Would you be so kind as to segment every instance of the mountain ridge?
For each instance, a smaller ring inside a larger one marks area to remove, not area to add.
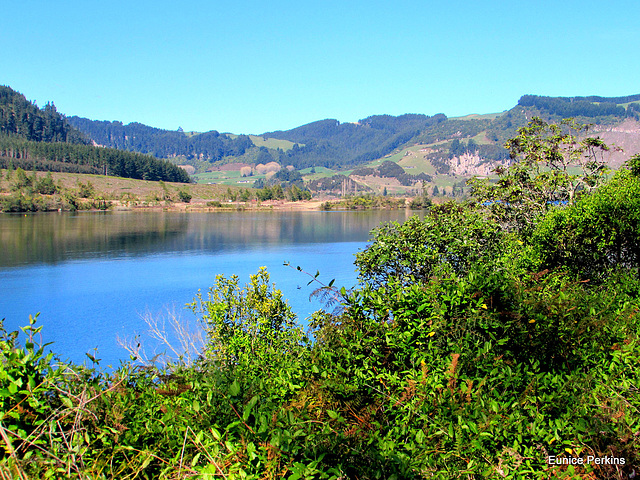
[[[628,118],[640,118],[640,94],[615,97],[590,96],[586,97],[550,97],[527,94],[521,97],[514,107],[501,113],[471,114],[461,117],[448,117],[442,113],[431,116],[421,114],[387,115],[373,115],[355,122],[341,122],[335,119],[318,120],[291,129],[267,132],[254,136],[221,134],[214,130],[188,136],[182,132],[157,129],[133,122],[125,126],[120,122],[102,122],[74,117],[69,118],[70,123],[99,143],[151,154],[164,158],[182,157],[182,161],[202,171],[208,169],[207,164],[238,162],[254,164],[276,161],[282,165],[291,165],[298,169],[315,166],[337,169],[352,168],[383,157],[400,148],[412,144],[432,144],[443,141],[452,142],[456,139],[475,139],[478,154],[483,160],[502,161],[507,155],[503,142],[514,135],[533,116],[540,116],[549,122],[572,116],[583,122],[610,125]],[[287,149],[260,146],[250,139],[261,138],[263,146],[270,139],[291,142],[294,147]],[[214,139],[218,143],[212,150],[205,145]],[[167,147],[168,137],[172,137],[173,149]],[[113,130],[119,131],[114,140]],[[100,128],[109,130],[100,134]]]

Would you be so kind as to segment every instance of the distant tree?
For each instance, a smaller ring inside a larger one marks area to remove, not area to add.
[[[283,199],[285,198],[285,194],[283,189],[281,185],[277,184],[272,187],[272,198],[275,199]]]
[[[53,180],[51,172],[47,172],[46,176],[36,181],[34,188],[35,191],[40,194],[49,195],[55,194],[57,192],[57,188]]]
[[[478,150],[478,146],[476,142],[472,139],[469,139],[468,143],[467,144],[467,150],[469,153],[473,153],[477,151]]]
[[[30,187],[32,186],[32,179],[26,175],[25,171],[21,168],[17,168],[15,172],[15,180],[12,186],[13,190],[19,190],[23,188]]]
[[[192,198],[192,194],[186,190],[182,189],[181,188],[178,192],[178,197],[180,201],[186,203],[190,203],[190,202]]]
[[[266,165],[266,164],[274,161],[273,157],[266,147],[260,147],[257,158],[256,159],[256,163],[261,163]]]

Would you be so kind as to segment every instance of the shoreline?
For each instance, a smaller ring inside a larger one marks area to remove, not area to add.
[[[0,168],[0,201],[11,200],[14,204],[7,209],[0,207],[0,213],[54,212],[63,211],[166,211],[187,212],[244,211],[348,211],[405,209],[412,198],[406,197],[391,197],[383,204],[368,204],[364,202],[348,204],[348,199],[322,195],[308,200],[259,200],[255,198],[244,201],[231,201],[230,196],[251,189],[245,188],[231,188],[216,184],[181,184],[96,175],[53,172],[51,174],[58,191],[51,195],[34,193],[25,188],[14,188],[15,178],[9,178],[9,171]],[[193,198],[188,202],[179,202],[180,191],[185,191]],[[29,173],[29,178],[42,178],[50,173],[44,172]],[[80,197],[80,191],[82,187],[92,192],[90,197]]]

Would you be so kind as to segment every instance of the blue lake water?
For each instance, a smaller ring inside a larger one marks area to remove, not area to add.
[[[325,283],[336,278],[336,285],[350,287],[356,283],[357,275],[353,262],[355,253],[366,246],[370,230],[385,221],[403,221],[413,213],[402,210],[365,212],[237,212],[195,213],[158,212],[150,213],[127,212],[19,215],[0,215],[0,316],[9,332],[27,324],[29,314],[40,312],[39,322],[43,327],[43,338],[61,358],[79,362],[87,360],[85,353],[96,349],[102,365],[116,365],[129,355],[115,340],[140,334],[151,352],[163,348],[145,336],[148,328],[143,318],[146,313],[159,317],[169,309],[190,320],[196,319],[185,307],[199,289],[205,291],[212,285],[217,274],[238,275],[243,285],[261,266],[266,266],[276,287],[282,290],[302,324],[312,312],[323,306],[317,301],[310,301],[309,296],[318,285],[307,285],[309,277],[283,264],[289,262],[314,274],[318,270]]]

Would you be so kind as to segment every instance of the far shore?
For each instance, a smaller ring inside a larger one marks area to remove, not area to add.
[[[220,202],[220,206],[211,206],[209,200],[194,200],[188,203],[182,202],[161,202],[147,205],[116,201],[112,202],[111,210],[120,211],[126,210],[137,211],[165,211],[188,212],[242,211],[244,210],[253,211],[267,211],[280,210],[303,211],[315,211],[320,210],[321,206],[324,202],[319,200],[283,201],[285,200],[276,201],[272,200],[259,202],[255,201]]]
[[[333,204],[329,211],[352,211],[370,209],[390,209],[388,208],[366,208],[350,209],[340,205],[340,199],[326,200],[313,200],[288,201],[286,200],[272,200],[259,202],[253,201],[220,202],[220,206],[210,206],[211,201],[203,200],[196,200],[188,203],[180,202],[160,202],[157,204],[128,204],[125,202],[113,201],[110,210],[115,211],[143,211],[155,212],[159,211],[192,212],[255,211],[317,211],[324,210],[323,205],[327,203]],[[399,207],[402,209],[409,207]]]
[[[7,170],[0,170],[0,201],[14,197],[13,203],[19,202],[21,196],[32,197],[32,202],[38,204],[37,211],[65,211],[75,209],[86,211],[99,210],[120,211],[151,211],[200,212],[233,211],[308,211],[331,210],[402,209],[413,199],[412,198],[388,196],[384,202],[369,203],[365,202],[349,203],[349,199],[342,198],[326,194],[307,200],[258,200],[254,198],[245,201],[236,198],[254,189],[243,187],[232,187],[216,184],[183,184],[168,182],[158,182],[97,175],[52,172],[53,180],[58,187],[58,192],[53,195],[32,194],[24,189],[16,190],[13,185],[15,180]],[[180,192],[187,192],[191,198],[190,202],[180,201]],[[80,196],[81,186],[93,193],[87,198]],[[30,211],[35,209],[28,207],[9,210],[9,212]],[[38,172],[34,175],[41,179],[47,172]],[[72,196],[75,206],[68,202]],[[30,177],[34,174],[28,171]]]

